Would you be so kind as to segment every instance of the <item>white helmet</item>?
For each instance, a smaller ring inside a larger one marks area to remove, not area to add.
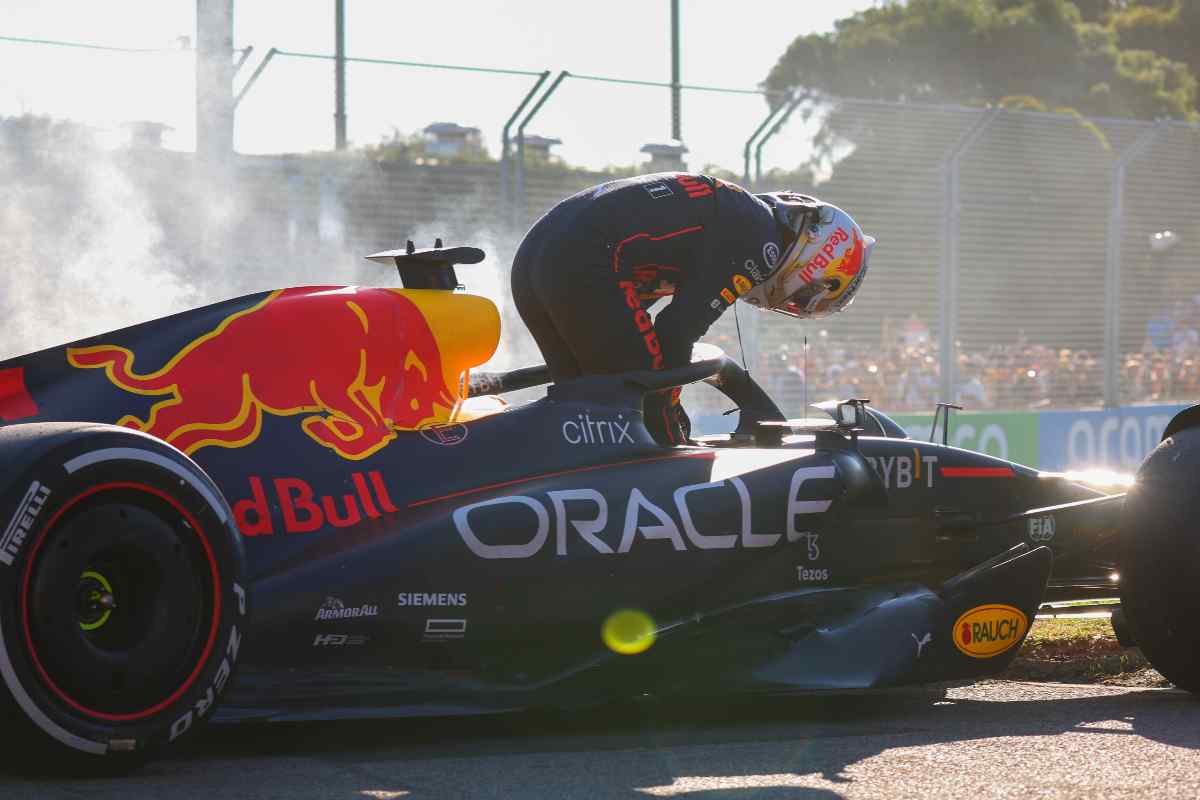
[[[772,207],[776,219],[785,236],[785,249],[774,270],[765,281],[746,292],[741,298],[755,307],[801,318],[823,317],[842,310],[850,305],[867,271],[868,259],[875,243],[844,210],[811,197],[790,192],[775,192],[755,195]]]

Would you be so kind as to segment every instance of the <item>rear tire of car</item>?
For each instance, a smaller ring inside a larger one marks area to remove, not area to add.
[[[1122,606],[1130,634],[1154,668],[1178,687],[1200,693],[1200,504],[1200,427],[1178,430],[1160,444],[1144,461],[1123,507],[1118,558]]]
[[[156,438],[124,428],[97,424],[39,423],[0,427],[0,695],[1,755],[22,771],[38,773],[117,774],[132,769],[181,740],[209,718],[233,676],[246,628],[245,558],[229,506],[211,479],[189,458]]]

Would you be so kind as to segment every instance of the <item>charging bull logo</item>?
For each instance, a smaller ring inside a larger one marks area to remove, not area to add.
[[[845,292],[848,287],[852,285],[861,272],[864,262],[864,241],[857,231],[852,231],[852,245],[845,249],[840,258],[833,260],[826,271],[826,278],[837,283],[836,287],[832,289],[831,299],[835,299]]]
[[[134,373],[134,353],[123,347],[107,345],[68,349],[68,359],[75,368],[103,368],[109,380],[128,393],[168,396],[153,405],[145,421],[128,414],[118,424],[145,431],[190,454],[205,446],[242,447],[258,439],[264,412],[279,416],[306,415],[301,421],[302,430],[315,441],[348,459],[365,459],[396,437],[395,430],[416,430],[425,424],[445,420],[458,397],[446,384],[442,354],[429,323],[413,300],[391,289],[308,287],[275,291],[254,307],[230,315],[212,331],[189,343],[156,372]]]

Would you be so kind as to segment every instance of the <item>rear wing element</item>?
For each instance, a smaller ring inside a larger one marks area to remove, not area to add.
[[[436,289],[453,291],[464,287],[458,283],[454,268],[455,264],[472,264],[481,262],[485,257],[484,250],[472,247],[443,248],[442,240],[437,238],[434,248],[416,249],[412,240],[407,241],[405,248],[380,252],[366,256],[368,260],[385,264],[392,264],[397,268],[403,287],[409,289]]]

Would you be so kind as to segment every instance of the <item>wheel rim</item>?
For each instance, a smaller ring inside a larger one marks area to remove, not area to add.
[[[210,653],[216,633],[219,609],[219,579],[210,546],[195,518],[174,499],[152,487],[135,484],[112,484],[90,490],[61,508],[35,543],[26,572],[24,613],[30,654],[45,684],[67,705],[90,716],[114,722],[147,718],[176,700],[192,684]]]

